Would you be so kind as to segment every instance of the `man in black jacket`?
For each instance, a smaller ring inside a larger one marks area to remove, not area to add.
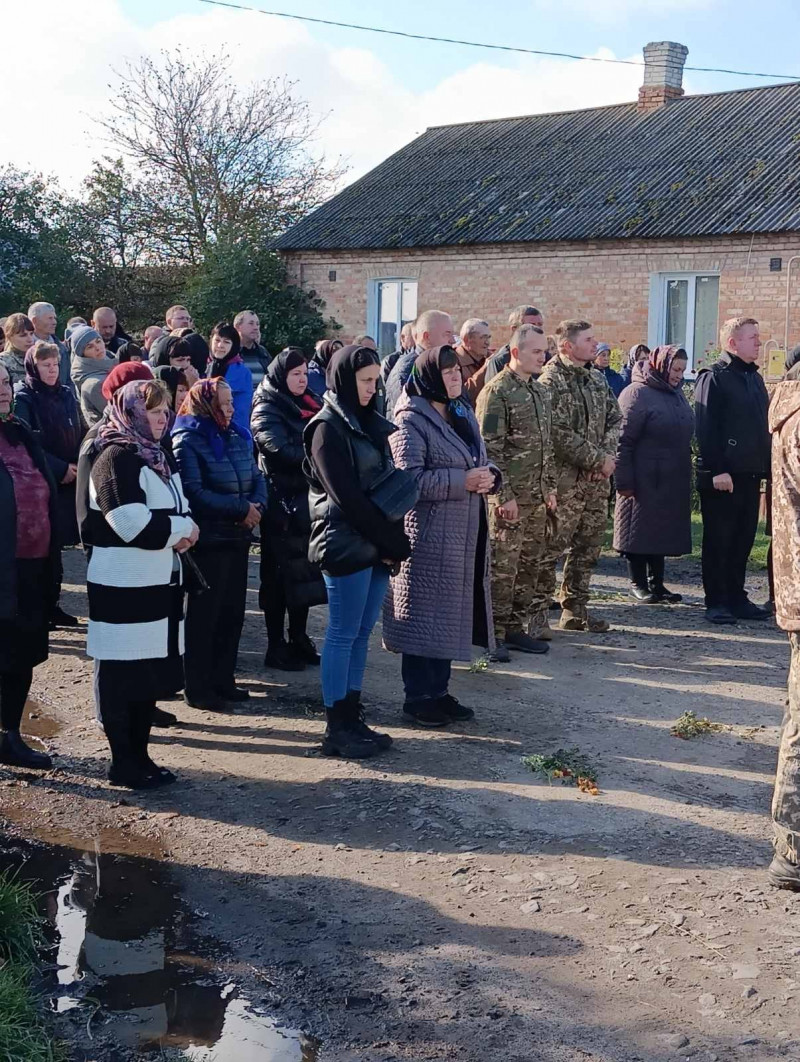
[[[768,395],[757,365],[760,347],[758,321],[741,316],[724,322],[721,331],[722,354],[715,364],[698,375],[695,391],[696,430],[699,447],[698,482],[703,520],[702,567],[707,621],[718,624],[735,624],[737,619],[764,620],[770,613],[749,601],[744,587],[746,566],[757,530],[761,481],[770,476],[770,438],[767,419]]]

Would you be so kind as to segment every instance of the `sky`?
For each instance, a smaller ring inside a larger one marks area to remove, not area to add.
[[[186,51],[231,57],[231,74],[241,83],[287,74],[321,120],[317,148],[348,166],[346,182],[355,179],[431,125],[594,106],[636,99],[642,68],[529,56],[384,36],[210,6],[198,0],[18,0],[3,11],[4,39],[30,42],[30,48],[6,49],[0,115],[6,158],[22,168],[57,175],[69,190],[75,190],[93,162],[111,150],[92,120],[104,112],[115,79],[127,60],[180,46]],[[253,0],[252,6],[433,35],[588,55],[641,60],[641,47],[649,41],[670,39],[689,46],[688,64],[800,76],[798,0],[618,0],[404,0],[397,2],[350,0]],[[769,83],[774,80],[687,71],[683,80],[687,92],[721,91]]]

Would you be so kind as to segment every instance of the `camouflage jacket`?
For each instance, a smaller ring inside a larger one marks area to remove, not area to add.
[[[520,504],[541,503],[545,496],[556,491],[556,476],[551,437],[551,414],[549,394],[531,379],[527,383],[507,366],[485,386],[478,397],[476,413],[489,459],[502,471],[502,490],[492,497],[492,502],[499,505],[514,499]]]
[[[539,378],[539,385],[549,392],[551,401],[553,446],[559,487],[563,490],[573,487],[582,472],[588,472],[598,467],[608,455],[615,457],[622,415],[618,403],[602,375],[592,369],[576,366],[560,353],[548,362]]]
[[[792,378],[776,385],[769,411],[769,426],[772,433],[772,533],[776,613],[777,625],[786,632],[800,632],[800,382]]]

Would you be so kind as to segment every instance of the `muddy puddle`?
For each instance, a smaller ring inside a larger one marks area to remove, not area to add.
[[[301,1032],[285,1028],[263,1008],[257,995],[250,999],[221,972],[214,958],[221,950],[203,931],[210,921],[207,911],[192,911],[183,900],[167,865],[155,859],[106,851],[111,838],[81,839],[66,834],[58,844],[27,843],[0,833],[0,870],[13,868],[40,893],[52,947],[44,957],[44,989],[57,1018],[57,1034],[96,1053],[98,1058],[123,1060],[138,1055],[196,1062],[314,1062],[319,1045]]]
[[[48,712],[47,707],[33,700],[27,700],[20,728],[24,736],[32,736],[39,739],[49,739],[54,737],[61,731],[61,724],[52,716]]]

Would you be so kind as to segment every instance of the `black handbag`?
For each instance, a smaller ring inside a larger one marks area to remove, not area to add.
[[[390,522],[400,521],[415,506],[419,497],[419,486],[413,474],[406,470],[389,465],[378,477],[366,493],[370,500]]]
[[[210,590],[210,586],[201,570],[192,557],[189,551],[180,554],[181,561],[183,565],[183,580],[184,586],[188,594],[196,597],[202,595]]]

